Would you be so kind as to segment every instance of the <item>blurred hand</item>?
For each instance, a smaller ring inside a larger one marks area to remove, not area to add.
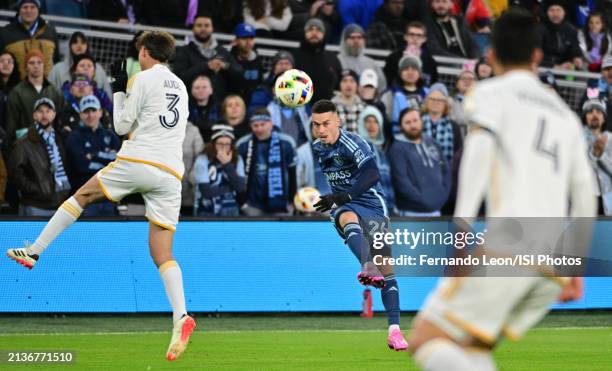
[[[217,58],[214,58],[208,61],[208,66],[213,72],[217,73],[225,67],[225,62]]]
[[[231,161],[232,157],[232,155],[231,150],[227,151],[217,151],[217,155],[216,157],[219,162],[223,165],[225,165]]]
[[[122,24],[128,24],[130,23],[129,20],[130,19],[124,18],[120,18],[117,22],[117,23]]]
[[[332,4],[325,4],[321,9],[321,13],[327,16],[331,16],[333,14],[334,10],[334,5]]]
[[[581,277],[572,277],[570,283],[565,286],[559,296],[558,300],[563,303],[578,300],[582,298],[584,293],[584,279]]]
[[[311,5],[309,13],[311,17],[316,15],[320,8],[325,4],[325,0],[319,0],[317,1],[316,1]]]
[[[598,158],[601,157],[606,146],[607,140],[607,136],[605,135],[600,135],[595,142],[592,151],[593,155]]]
[[[577,57],[575,59],[574,57],[573,63],[575,67],[576,70],[581,70],[583,67],[584,63],[582,59],[583,58]]]

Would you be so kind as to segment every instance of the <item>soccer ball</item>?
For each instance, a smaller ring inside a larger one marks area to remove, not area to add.
[[[294,204],[296,209],[301,212],[306,213],[312,213],[316,212],[314,206],[320,199],[320,192],[316,188],[310,187],[306,187],[299,189],[294,198]]]
[[[297,69],[292,69],[285,72],[280,76],[277,79],[275,83],[275,95],[285,106],[293,108],[307,104],[311,100],[313,92],[313,86],[312,81],[306,73]]]

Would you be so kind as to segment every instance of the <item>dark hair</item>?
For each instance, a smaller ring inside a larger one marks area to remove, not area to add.
[[[425,24],[419,21],[412,21],[408,23],[405,30],[407,32],[409,28],[418,28],[424,30],[425,32],[427,31],[426,28]]]
[[[87,46],[85,53],[89,53],[89,43],[84,33],[80,31],[77,31],[71,34],[69,41],[69,51],[72,55],[71,45],[75,44],[78,40],[86,44]]]
[[[79,64],[81,60],[87,59],[91,60],[94,65],[94,69],[96,65],[96,61],[95,58],[91,55],[87,53],[85,53],[80,55],[74,56],[72,65],[70,71],[73,75],[76,70],[77,65]]]
[[[217,161],[217,152],[215,144],[216,140],[222,137],[220,137],[210,141],[205,145],[203,149],[203,153],[208,157],[210,163]],[[239,154],[238,150],[234,144],[235,141],[232,138],[232,155],[231,162],[233,165],[237,165]]]
[[[513,7],[502,14],[495,24],[492,33],[492,45],[496,56],[500,63],[504,65],[521,65],[530,64],[533,53],[535,49],[541,47],[541,41],[536,20],[532,14],[523,8]]]
[[[317,113],[317,114],[329,112],[336,113],[338,112],[336,104],[329,100],[323,99],[318,101],[313,105],[312,110],[312,114]]]
[[[288,0],[245,0],[245,4],[254,18],[255,19],[259,19],[265,17],[266,2],[270,2],[270,13],[272,17],[278,18],[282,18],[284,10],[288,5]]]
[[[139,50],[143,47],[146,49],[151,57],[156,60],[163,63],[173,59],[175,54],[175,40],[173,36],[167,32],[163,31],[145,31],[138,39],[136,45],[137,50]]]
[[[405,115],[411,112],[417,112],[419,115],[420,118],[421,113],[419,110],[419,109],[412,107],[407,107],[402,110],[399,115],[398,123],[401,125],[402,120]]]
[[[583,33],[586,41],[587,49],[589,52],[593,47],[593,41],[590,35],[589,28],[589,24],[590,20],[594,17],[600,17],[602,24],[602,28],[601,32],[603,35],[600,51],[600,56],[603,57],[607,52],[609,47],[608,38],[608,31],[606,22],[605,18],[601,12],[591,12],[588,16],[583,29]]]
[[[14,67],[12,72],[7,81],[6,85],[0,77],[0,90],[5,91],[8,95],[8,91],[9,91],[18,84],[21,80],[19,69],[16,58],[12,52],[6,51],[0,52],[0,56],[4,55],[8,55],[12,58]]]
[[[138,38],[145,32],[142,30],[138,30],[135,34],[130,44],[129,49],[126,57],[130,57],[138,61],[138,57],[139,51],[136,47],[138,40]]]

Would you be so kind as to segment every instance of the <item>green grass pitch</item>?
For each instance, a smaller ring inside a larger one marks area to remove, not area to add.
[[[55,366],[43,365],[14,365],[0,364],[0,369],[15,370],[48,369],[83,370],[156,370],[164,369],[223,370],[412,370],[417,369],[406,352],[392,352],[386,346],[385,318],[379,317],[369,320],[353,316],[271,316],[197,317],[198,325],[186,354],[175,362],[168,362],[163,358],[169,338],[169,316],[119,316],[0,316],[0,350],[71,350],[76,352],[76,364]],[[577,313],[552,314],[522,341],[517,343],[506,341],[494,353],[500,370],[612,370],[612,313]],[[404,315],[404,320],[407,324],[411,319]]]

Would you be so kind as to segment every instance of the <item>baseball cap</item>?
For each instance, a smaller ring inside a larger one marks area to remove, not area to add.
[[[602,63],[602,64],[601,68],[604,69],[612,67],[612,56],[609,55],[605,57]]]
[[[34,111],[36,111],[39,107],[43,105],[47,105],[50,108],[55,111],[55,105],[53,101],[51,99],[47,98],[41,98],[37,100],[36,100],[34,104]]]
[[[362,71],[359,81],[359,86],[371,86],[375,88],[378,88],[378,77],[376,73],[373,69],[366,69]]]
[[[80,112],[84,112],[88,109],[93,109],[98,110],[102,108],[98,99],[95,95],[88,95],[81,98],[79,106]]]
[[[256,32],[255,27],[245,22],[237,25],[237,26],[234,33],[236,38],[245,38],[254,37],[256,36]]]

